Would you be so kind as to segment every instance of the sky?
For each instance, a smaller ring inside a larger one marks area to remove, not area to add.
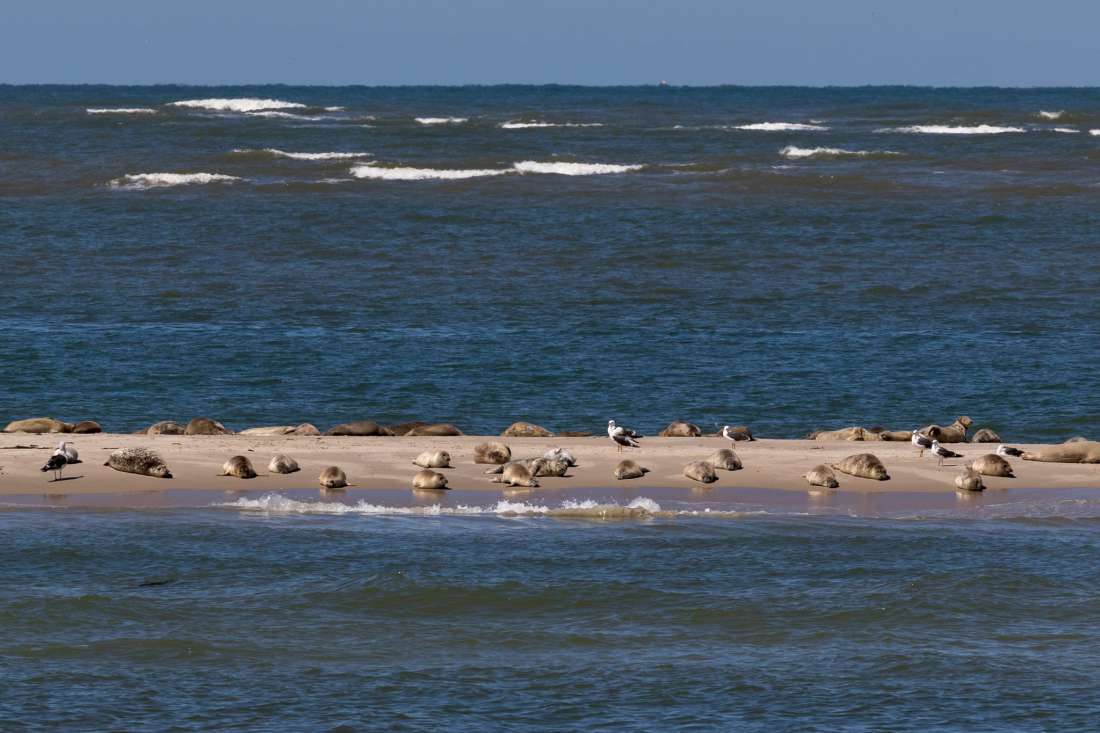
[[[0,83],[180,83],[203,84],[252,83],[395,85],[433,84],[558,83],[596,85],[670,83],[676,84],[813,85],[911,84],[921,85],[1100,86],[1100,0],[559,0],[173,0],[0,0]]]

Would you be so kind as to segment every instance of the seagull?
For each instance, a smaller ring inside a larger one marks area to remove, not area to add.
[[[933,439],[931,442],[930,452],[937,456],[939,461],[939,465],[942,466],[944,458],[959,458],[963,456],[940,445],[938,441]]]
[[[1000,444],[995,451],[996,455],[1007,457],[1017,457],[1022,456],[1023,452],[1019,449]]]
[[[919,456],[923,456],[924,451],[932,448],[933,444],[932,440],[925,436],[917,430],[912,431],[911,442],[914,446],[920,449],[920,452]]]
[[[60,452],[54,452],[40,470],[44,472],[50,471],[54,472],[54,481],[59,480],[62,472],[68,462],[64,453]]]
[[[722,428],[721,435],[725,438],[729,440],[733,443],[737,443],[738,439],[735,434],[730,432],[730,426],[727,425]]]
[[[63,441],[59,443],[53,455],[63,455],[66,459],[66,464],[73,464],[80,463],[78,452],[72,442]]]
[[[609,438],[617,444],[619,453],[624,446],[636,448],[641,446],[635,440],[644,436],[631,429],[619,426],[617,426],[614,420],[609,420],[607,430]]]

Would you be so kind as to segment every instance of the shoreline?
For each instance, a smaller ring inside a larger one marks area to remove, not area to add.
[[[539,494],[566,497],[575,492],[617,490],[625,494],[657,489],[707,493],[719,489],[773,489],[805,493],[813,489],[802,475],[820,463],[836,463],[851,454],[870,452],[881,458],[892,478],[880,482],[837,473],[840,492],[955,494],[954,479],[971,460],[994,451],[994,444],[952,444],[965,458],[948,460],[942,468],[926,451],[924,458],[909,443],[758,439],[733,445],[745,468],[737,471],[718,471],[718,482],[704,486],[681,475],[685,464],[706,459],[716,450],[732,446],[723,438],[644,438],[641,448],[620,453],[606,436],[575,438],[502,438],[498,436],[416,437],[263,436],[243,435],[198,436],[98,434],[83,435],[0,433],[0,496],[59,494],[123,494],[148,491],[269,492],[321,490],[316,479],[323,468],[336,465],[346,472],[351,490],[412,492],[411,479],[420,469],[411,462],[424,450],[450,452],[454,468],[438,470],[448,478],[450,490],[500,496],[523,494],[490,481],[486,465],[473,463],[474,445],[495,440],[511,446],[513,459],[535,457],[556,446],[570,449],[579,463],[563,477],[539,477]],[[1009,459],[1018,478],[985,477],[986,489],[1100,489],[1100,464],[1044,463]],[[154,449],[166,460],[174,478],[162,479],[118,472],[102,465],[113,449],[138,446]],[[61,481],[53,482],[39,470],[59,441],[73,441],[83,463],[66,467]],[[248,480],[218,476],[223,462],[235,454],[249,456],[259,476]],[[626,457],[651,470],[643,478],[619,481],[613,477],[614,466]],[[267,474],[267,463],[276,452],[292,456],[303,469],[295,474]],[[1016,444],[1027,451],[1039,444]]]

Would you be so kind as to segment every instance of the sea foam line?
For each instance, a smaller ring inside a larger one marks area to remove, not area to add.
[[[157,110],[150,108],[86,108],[86,113],[93,115],[120,114],[137,114],[142,115],[157,114]]]
[[[261,110],[271,110],[301,108],[307,108],[305,104],[274,99],[254,98],[209,98],[205,99],[182,100],[171,103],[167,106],[212,110],[217,111],[250,112]]]
[[[600,175],[622,173],[639,170],[645,166],[638,165],[562,162],[521,161],[514,164],[513,169],[520,173],[553,174],[571,176]]]
[[[153,188],[220,183],[232,183],[245,180],[235,176],[213,173],[200,172],[188,174],[174,173],[154,173],[128,174],[108,182],[108,187],[127,190],[143,190]]]
[[[603,127],[604,123],[555,123],[540,121],[508,121],[498,125],[503,129],[551,128],[556,127],[572,128]]]
[[[986,135],[1012,133],[1022,133],[1026,132],[1025,128],[982,124],[973,126],[923,125],[916,125],[893,128],[881,128],[875,131],[879,133],[934,134],[949,135]]]
[[[415,121],[422,125],[430,125],[459,124],[467,122],[469,118],[463,117],[416,117]]]
[[[779,151],[781,155],[790,159],[797,159],[819,157],[857,157],[880,156],[899,156],[904,154],[893,151],[868,151],[826,147],[804,148],[791,145],[785,147]]]
[[[651,499],[639,497],[625,505],[614,502],[602,504],[592,500],[565,500],[558,506],[501,500],[489,506],[458,505],[451,507],[435,504],[428,506],[392,506],[373,504],[362,500],[355,504],[347,504],[336,502],[308,502],[291,499],[279,494],[266,494],[258,499],[240,498],[234,501],[218,503],[213,506],[271,513],[293,514],[364,515],[461,516],[542,516],[608,518],[621,518],[653,516],[662,512],[660,505]]]
[[[509,168],[493,169],[447,169],[400,167],[385,167],[369,162],[351,167],[350,173],[359,178],[381,180],[401,180],[405,181],[436,180],[454,180],[515,174],[549,174],[571,176],[603,175],[629,172],[642,169],[644,165],[634,164],[612,164],[598,163],[519,161]]]
[[[1100,136],[1100,129],[1089,129],[1089,134],[1093,136]]]
[[[826,126],[814,124],[777,122],[763,122],[732,126],[731,129],[751,131],[828,131],[830,128]]]
[[[356,159],[370,157],[371,153],[361,152],[321,152],[317,153],[299,152],[290,152],[272,148],[264,148],[262,149],[235,149],[231,152],[238,154],[255,154],[262,153],[277,157],[281,157],[298,160],[315,161]]]
[[[1038,116],[1044,119],[1053,120],[1058,120],[1065,114],[1065,110],[1053,111],[1047,111],[1041,110],[1038,112]]]

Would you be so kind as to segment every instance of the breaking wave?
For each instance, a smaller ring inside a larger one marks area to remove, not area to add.
[[[153,188],[220,183],[232,183],[245,180],[235,176],[213,173],[200,173],[187,174],[177,173],[154,173],[128,174],[109,181],[108,186],[112,188],[128,190],[143,190]]]
[[[263,149],[235,149],[231,152],[238,154],[261,154],[278,157],[300,160],[312,161],[343,160],[370,157],[371,153],[359,152],[321,152],[317,153],[299,152],[289,152],[273,148],[265,148]]]
[[[86,108],[86,113],[93,115],[122,114],[137,114],[142,115],[157,114],[157,110],[150,108]]]
[[[514,169],[520,173],[555,174],[559,175],[576,176],[611,174],[628,172],[642,169],[645,166],[639,165],[605,164],[591,163],[521,161],[514,164]]]
[[[501,175],[512,172],[510,169],[442,169],[403,167],[385,167],[372,164],[365,164],[352,167],[350,171],[351,175],[363,179],[412,181],[429,180],[457,180]]]
[[[251,111],[247,113],[249,117],[273,118],[288,119],[304,121],[320,121],[332,119],[321,115],[306,115],[286,112],[275,110],[265,110],[263,111]]]
[[[731,129],[755,131],[826,131],[831,128],[816,124],[793,123],[777,122],[763,122],[740,125],[734,125]]]
[[[432,125],[455,124],[459,124],[467,122],[469,118],[463,117],[418,117],[414,120],[421,125]]]
[[[1100,136],[1100,129],[1089,129],[1089,134],[1093,136]]]
[[[891,132],[915,134],[969,135],[986,135],[1010,133],[1022,133],[1026,132],[1025,128],[981,124],[973,126],[923,125],[906,126],[894,128],[881,128],[875,132]]]
[[[1040,110],[1036,115],[1042,118],[1049,120],[1058,120],[1065,114],[1064,110],[1054,111],[1048,111]]]
[[[904,154],[893,151],[875,151],[853,150],[826,147],[804,148],[793,146],[787,146],[780,150],[780,155],[790,159],[798,159],[820,157],[880,157],[899,156]]]
[[[299,108],[307,108],[305,104],[272,99],[250,98],[210,98],[206,99],[183,100],[169,103],[169,106],[217,111],[244,112],[253,112],[263,110],[273,110]]]
[[[555,123],[540,121],[510,121],[499,124],[502,129],[552,128],[557,127],[573,128],[596,127],[602,127],[604,123]]]
[[[1055,127],[1052,131],[1054,132],[1070,134],[1076,134],[1080,132],[1080,130],[1074,128],[1060,127]]]

